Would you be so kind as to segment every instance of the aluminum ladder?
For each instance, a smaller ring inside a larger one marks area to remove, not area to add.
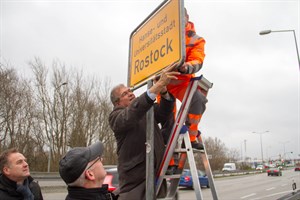
[[[214,200],[218,200],[218,196],[216,190],[209,162],[204,143],[202,140],[201,135],[198,138],[198,140],[203,142],[204,150],[196,150],[192,148],[187,128],[184,124],[186,118],[193,94],[194,94],[198,88],[207,97],[208,90],[214,85],[202,76],[192,78],[189,84],[183,99],[180,109],[178,113],[171,133],[169,139],[164,155],[163,159],[156,177],[156,195],[157,195],[163,181],[165,179],[169,181],[167,197],[163,199],[174,199],[178,188],[180,177],[187,158],[191,172],[193,182],[193,186],[197,200],[203,200],[200,183],[198,177],[198,172],[195,161],[194,157],[194,153],[198,153],[204,165],[206,174],[208,178],[210,188]],[[172,175],[166,175],[167,169],[172,156],[178,156],[178,162],[181,163],[181,168],[177,168],[177,173]],[[182,147],[183,141],[184,143],[184,147]]]

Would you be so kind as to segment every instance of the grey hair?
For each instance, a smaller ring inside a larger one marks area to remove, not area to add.
[[[74,182],[67,184],[68,186],[72,186],[83,187],[86,181],[85,178],[85,169],[84,172],[80,175],[81,176],[74,181]]]
[[[112,88],[110,95],[110,99],[113,105],[115,106],[117,102],[118,102],[120,98],[117,93],[120,89],[120,88],[125,87],[127,87],[123,84],[120,84],[116,85],[116,86]]]

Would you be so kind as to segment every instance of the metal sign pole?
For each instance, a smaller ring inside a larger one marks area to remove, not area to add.
[[[154,188],[154,139],[153,135],[154,129],[154,110],[152,106],[147,113],[146,118],[146,124],[147,122],[146,131],[146,200],[154,200],[155,195]],[[148,82],[147,80],[147,84],[148,90],[153,84],[151,80],[150,79]]]

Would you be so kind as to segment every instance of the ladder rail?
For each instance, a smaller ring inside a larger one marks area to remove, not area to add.
[[[186,133],[180,133],[180,135],[178,139],[178,149],[176,149],[176,152],[180,152],[180,160],[179,162],[183,165],[182,168],[178,168],[178,170],[181,174],[183,172],[185,163],[187,158],[188,160],[193,183],[193,187],[195,191],[196,199],[198,200],[202,200],[203,198],[201,191],[201,183],[199,179],[198,172],[195,161],[194,152],[200,153],[202,154],[206,152],[199,150],[194,150],[191,145],[191,143],[189,137],[188,131],[184,132]],[[169,193],[167,194],[167,198],[171,198],[171,199],[175,197],[180,180],[180,178],[176,179],[172,179],[170,180]],[[183,149],[181,146],[182,142],[184,142],[185,146]]]
[[[169,180],[170,184],[169,187],[169,191],[167,195],[167,198],[175,198],[176,192],[177,194],[177,190],[180,180],[180,176],[178,179],[171,179]],[[182,132],[180,132],[177,142],[177,148],[180,148],[179,150],[176,150],[175,148],[174,152],[177,152],[177,156],[179,157],[179,152],[187,152],[182,149],[181,148],[181,145],[183,141],[183,136]],[[178,169],[176,170],[180,171],[180,175],[181,177],[182,171],[183,170]]]
[[[201,76],[192,78],[185,93],[180,109],[177,116],[165,151],[164,156],[159,169],[156,180],[156,193],[157,195],[161,186],[163,179],[170,178],[169,182],[170,182],[166,199],[173,199],[176,194],[180,179],[180,176],[182,172],[187,158],[188,160],[193,182],[193,186],[195,191],[196,199],[203,200],[203,197],[201,191],[201,186],[195,161],[195,159],[188,132],[187,130],[184,134],[180,133],[182,127],[185,121],[193,95],[196,92],[197,88],[200,88],[201,92],[206,96],[209,89],[214,85],[211,83],[201,75]],[[216,190],[211,169],[208,158],[205,146],[200,134],[198,140],[203,142],[204,151],[200,151],[200,157],[203,163],[208,180],[212,195],[214,200],[218,200],[218,196]],[[169,163],[173,155],[177,150],[179,157],[179,162],[184,165],[177,170],[181,173],[178,175],[166,176],[165,174],[169,165]],[[179,149],[175,150],[176,144],[180,149],[183,141],[185,145],[185,152]]]
[[[201,191],[201,187],[200,182],[198,176],[198,172],[196,166],[196,165],[192,148],[188,132],[184,134],[184,140],[185,146],[187,150],[187,155],[190,169],[192,177],[193,183],[193,187],[195,192],[196,198],[197,199],[202,200],[203,198]]]
[[[212,172],[206,150],[205,144],[203,141],[204,151],[205,153],[200,154],[200,156],[204,165],[206,175],[207,175],[209,183],[210,189],[211,187],[211,192],[214,200],[218,200],[218,194],[217,194],[215,185]],[[198,136],[201,137],[201,136],[202,135]]]
[[[207,175],[209,183],[211,190],[212,195],[214,200],[218,200],[218,196],[216,188],[214,181],[212,172],[206,150],[205,143],[202,139],[201,135],[199,135],[198,139],[199,141],[203,141],[204,150],[204,154],[200,154],[201,159],[204,165],[206,175]],[[202,77],[200,81],[198,81],[198,85],[202,90],[203,88],[202,92],[205,93],[205,97],[207,94],[209,89],[212,88],[213,84],[214,83],[209,82],[206,78]]]
[[[177,143],[173,141],[177,141],[181,127],[185,121],[188,111],[189,105],[193,96],[189,94],[194,94],[197,88],[197,84],[195,81],[191,81],[188,87],[184,96],[184,99],[178,115],[176,118],[176,120],[173,128],[165,151],[164,156],[159,169],[157,176],[158,177],[156,181],[156,194],[158,194],[160,188],[165,174],[173,153],[175,149],[176,144]],[[200,78],[202,77],[201,75]]]

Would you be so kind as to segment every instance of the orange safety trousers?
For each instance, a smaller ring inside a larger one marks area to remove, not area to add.
[[[205,100],[201,99],[201,102],[205,101],[203,104],[202,108],[194,110],[192,105],[190,106],[186,120],[186,125],[188,128],[190,140],[191,142],[196,141],[198,133],[198,124],[199,124],[202,117],[202,115],[205,109],[206,98],[204,96]],[[189,83],[190,82],[184,82],[182,83],[177,85],[176,83],[175,85],[169,84],[167,87],[168,90],[174,97],[182,102],[183,99],[187,88]],[[170,161],[169,165],[175,165],[175,162],[173,158]],[[177,110],[175,105],[173,112],[174,114],[174,118],[175,118]],[[159,96],[158,95],[157,101],[159,102],[161,97]],[[201,89],[199,93],[202,93]],[[199,100],[198,102],[195,103],[199,103]]]
[[[205,102],[201,106],[199,105],[195,106],[195,105],[190,105],[190,106],[186,120],[185,124],[188,128],[191,142],[196,141],[196,140],[198,133],[198,125],[200,122],[203,113],[205,109],[206,98],[204,97],[205,98]],[[182,102],[185,93],[188,86],[189,82],[185,82],[178,85],[176,84],[169,84],[167,87],[168,90],[174,97]],[[176,106],[175,106],[173,111],[174,113],[174,118],[176,115]],[[202,98],[201,100],[195,101],[195,103],[194,104],[198,103],[203,101]],[[192,98],[197,98],[199,99],[201,97],[195,96]],[[200,91],[195,91],[198,92]]]

